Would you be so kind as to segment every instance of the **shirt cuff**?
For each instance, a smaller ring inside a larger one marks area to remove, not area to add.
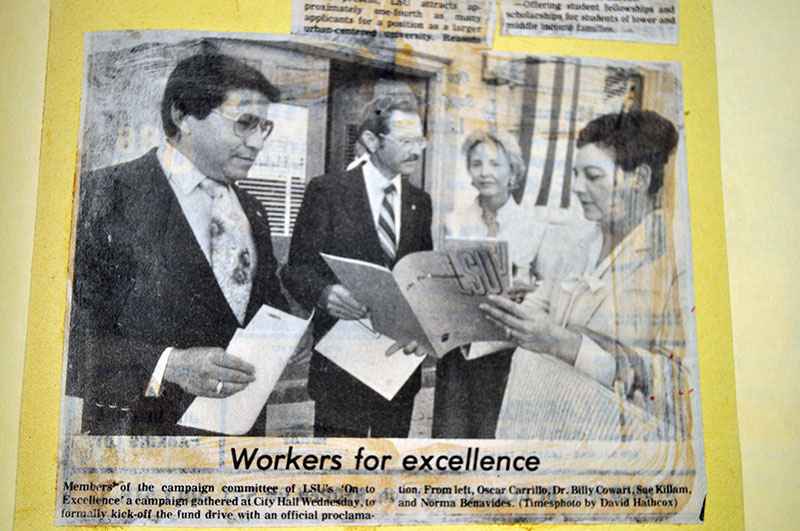
[[[155,367],[145,392],[145,397],[152,398],[160,397],[163,378],[169,358],[173,350],[173,347],[169,347],[164,350]]]
[[[574,365],[575,368],[602,384],[608,387],[612,386],[616,373],[616,362],[614,356],[606,351],[590,338],[582,334],[581,339],[581,344]]]
[[[464,358],[469,361],[488,355],[496,353],[507,349],[516,347],[516,344],[512,342],[502,341],[480,341],[461,347]]]

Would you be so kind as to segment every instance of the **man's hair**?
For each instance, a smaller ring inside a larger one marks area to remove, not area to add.
[[[596,144],[612,153],[616,164],[626,172],[632,171],[642,164],[647,164],[651,171],[651,179],[647,194],[654,195],[659,191],[663,183],[665,166],[678,141],[678,132],[672,123],[655,112],[651,111],[632,110],[622,113],[603,115],[591,121],[580,131],[577,141],[578,148],[588,144]]]
[[[232,57],[218,54],[198,54],[180,61],[169,76],[161,106],[161,112],[163,128],[167,137],[172,138],[178,133],[178,128],[172,118],[172,107],[186,115],[191,115],[200,120],[205,119],[212,110],[220,106],[225,100],[229,91],[237,89],[250,89],[261,93],[272,102],[278,101],[280,96],[278,89],[271,84],[261,72]]]
[[[357,138],[361,138],[362,133],[368,130],[377,135],[390,133],[388,122],[393,112],[398,111],[409,113],[418,114],[417,101],[413,94],[402,93],[378,97],[370,101],[365,107],[362,115],[362,119]]]
[[[513,176],[513,190],[521,186],[525,167],[519,144],[512,135],[502,131],[492,132],[486,129],[478,129],[470,134],[465,140],[462,145],[461,150],[465,158],[468,168],[470,158],[474,149],[481,143],[494,144],[496,148],[504,152],[508,160]]]

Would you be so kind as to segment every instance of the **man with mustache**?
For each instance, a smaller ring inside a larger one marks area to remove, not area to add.
[[[255,379],[255,367],[224,350],[237,328],[245,326],[263,304],[286,309],[278,280],[267,215],[258,202],[235,186],[233,181],[245,178],[273,127],[266,114],[270,103],[278,100],[279,92],[259,71],[225,55],[199,54],[180,61],[169,76],[161,105],[164,138],[160,146],[135,160],[84,175],[81,182],[80,211],[76,243],[69,360],[83,404],[82,432],[92,434],[198,434],[176,424],[196,396],[223,398],[239,392]],[[264,410],[250,434],[264,436],[266,414]]]
[[[353,297],[340,283],[320,256],[324,253],[380,264],[390,268],[406,254],[431,249],[431,201],[428,194],[408,183],[404,178],[413,172],[421,162],[426,143],[414,96],[402,94],[376,98],[366,106],[359,132],[359,140],[369,155],[363,162],[349,171],[318,176],[309,183],[293,234],[288,265],[281,273],[285,287],[306,309],[317,308],[315,320],[315,341],[319,340],[339,319],[360,319],[368,316],[370,310]],[[420,387],[421,369],[417,370],[390,402],[315,351],[312,356],[308,382],[309,394],[315,402],[314,436],[322,437],[408,437],[414,398]],[[403,349],[410,355],[416,348],[412,342]]]

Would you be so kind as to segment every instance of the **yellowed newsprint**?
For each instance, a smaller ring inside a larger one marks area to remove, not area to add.
[[[81,117],[64,358],[55,520],[57,525],[270,526],[499,523],[508,522],[700,523],[703,519],[706,491],[689,211],[681,64],[677,63],[494,52],[480,43],[399,38],[382,35],[243,34],[160,30],[85,33]],[[415,291],[413,328],[400,310],[365,306],[336,276],[320,254],[367,263],[385,276],[402,257],[433,250],[441,252],[400,288]],[[476,302],[461,320],[436,299],[444,282]]]
[[[489,0],[315,0],[308,1],[296,0],[292,2],[292,33],[332,38],[343,36],[365,36],[406,40],[410,42],[430,42],[491,44],[496,16],[496,2]]]
[[[519,36],[560,37],[637,42],[659,44],[677,44],[679,31],[678,0],[500,0],[501,34]]]

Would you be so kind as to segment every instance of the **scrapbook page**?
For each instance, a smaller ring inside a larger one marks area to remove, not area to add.
[[[141,10],[112,29],[79,22],[56,2],[49,65],[74,64],[69,87],[48,90],[44,127],[56,129],[77,148],[74,168],[46,177],[64,213],[69,271],[62,291],[58,392],[49,408],[57,418],[55,486],[49,519],[57,525],[300,526],[546,522],[605,523],[699,523],[705,520],[712,462],[708,454],[707,367],[730,354],[714,350],[698,323],[705,294],[698,289],[699,263],[694,194],[718,199],[718,170],[710,185],[690,154],[717,141],[702,135],[714,111],[689,128],[699,71],[684,42],[675,45],[677,11],[657,33],[634,26],[621,29],[631,41],[660,43],[627,55],[619,42],[604,42],[605,55],[565,32],[565,44],[531,47],[537,40],[504,33],[508,11],[489,2],[321,2],[296,2],[283,12],[291,34],[248,20],[260,7],[245,2],[230,24],[148,30]],[[407,275],[394,274],[427,338],[404,334],[409,316],[359,294],[387,293],[373,274],[348,276],[342,264],[366,263],[386,272],[416,254],[451,260],[413,262],[412,278],[454,275],[461,290],[482,288],[479,304],[458,315],[439,288],[414,292]],[[499,260],[453,262],[453,241],[506,241]],[[374,325],[392,316],[398,323],[379,329],[388,336],[333,339],[345,327]],[[245,350],[231,347],[258,326],[262,307],[287,324],[267,323]],[[82,59],[59,46],[59,23],[70,40],[81,34]],[[396,361],[346,364],[377,349]],[[591,8],[528,1],[527,9],[584,10]],[[428,323],[446,322],[470,341],[456,340]],[[679,23],[702,28],[702,17],[684,9]],[[22,486],[23,506],[36,486]],[[431,337],[450,347],[432,348]]]

